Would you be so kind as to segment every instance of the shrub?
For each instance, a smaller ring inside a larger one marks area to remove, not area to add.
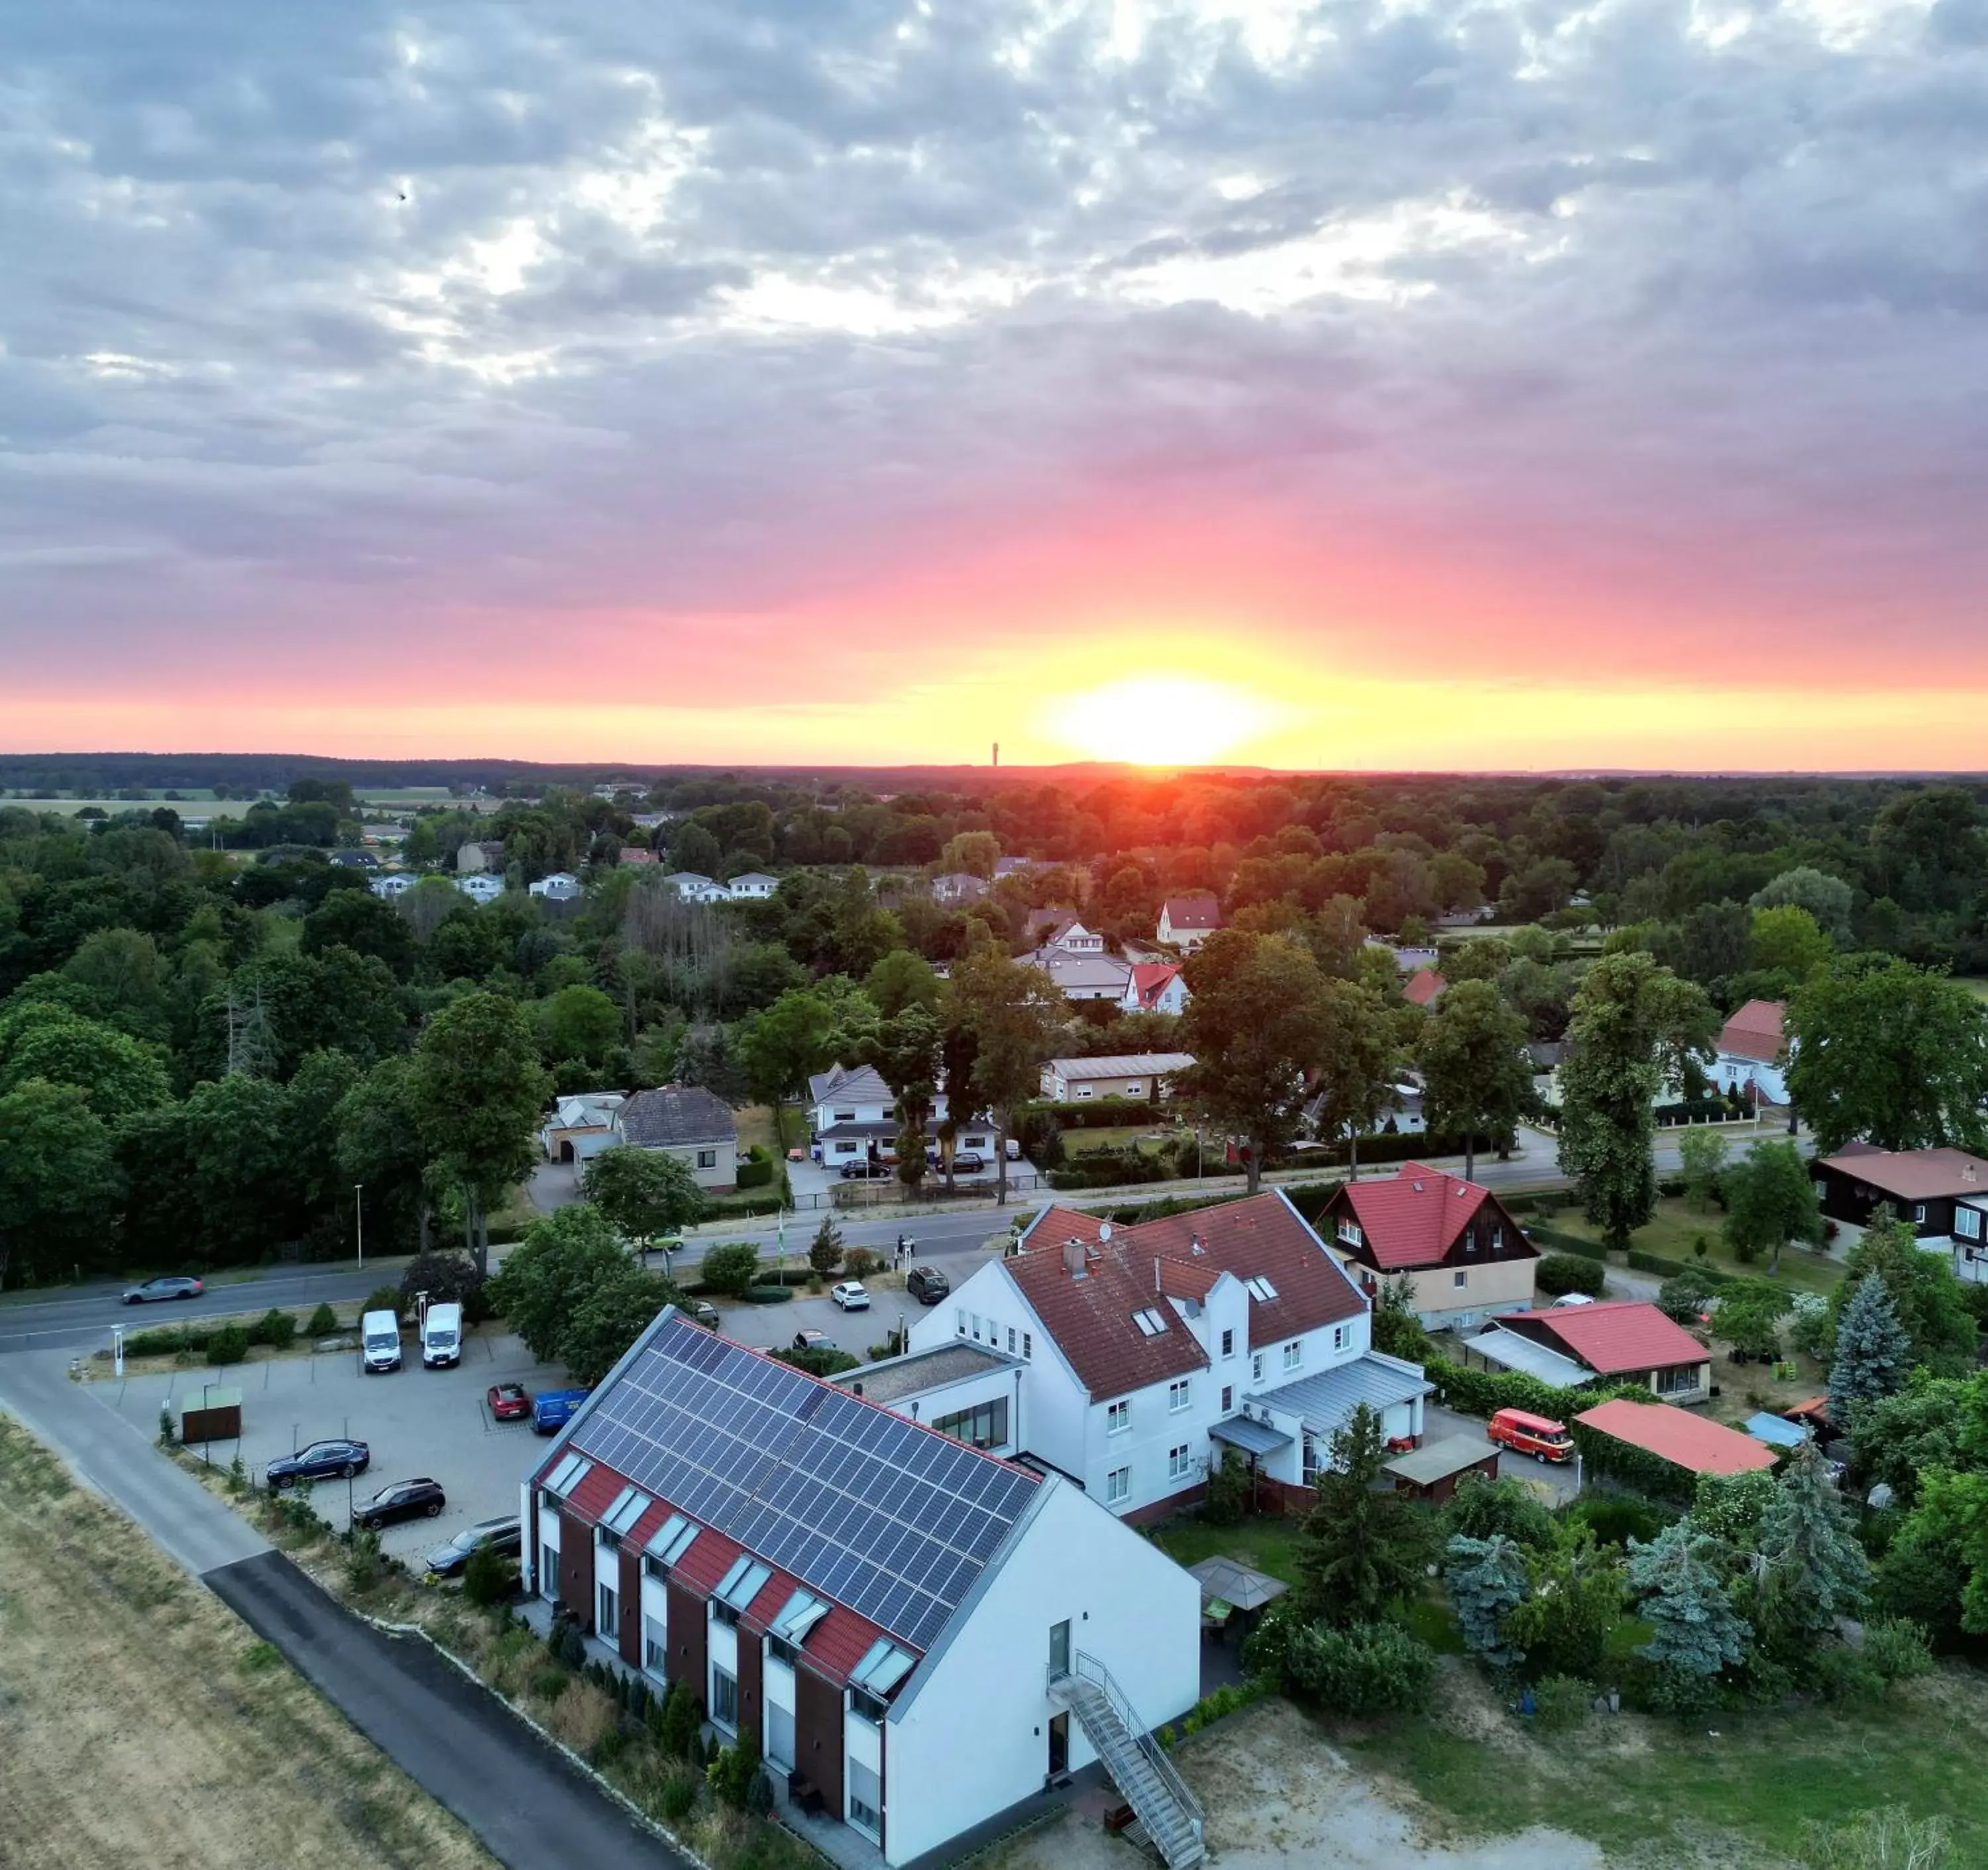
[[[1588,1685],[1574,1677],[1558,1675],[1547,1676],[1533,1686],[1534,1720],[1541,1732],[1560,1732],[1581,1723],[1591,1712],[1593,1691]]]
[[[296,1337],[297,1327],[294,1314],[271,1308],[246,1333],[249,1342],[263,1344],[279,1351],[288,1348]]]
[[[176,1425],[170,1402],[162,1402],[160,1408],[157,1435],[158,1442],[164,1446],[171,1446],[177,1439]]]
[[[468,1602],[480,1606],[490,1606],[508,1601],[516,1585],[517,1568],[490,1544],[480,1546],[471,1554],[464,1570],[464,1594]]]
[[[218,1368],[245,1361],[250,1345],[247,1334],[240,1326],[229,1325],[214,1332],[208,1341],[205,1358],[208,1365]]]
[[[356,1527],[350,1532],[344,1568],[348,1585],[355,1591],[365,1592],[377,1586],[385,1574],[386,1564],[377,1532],[363,1527]]]
[[[238,1496],[247,1490],[249,1483],[247,1468],[238,1447],[228,1469],[226,1483],[230,1494]]]
[[[1266,1684],[1258,1679],[1226,1685],[1203,1696],[1183,1718],[1179,1728],[1180,1738],[1188,1737],[1263,1698],[1268,1691]]]
[[[744,1802],[746,1812],[756,1818],[763,1819],[770,1816],[773,1805],[773,1791],[771,1780],[765,1766],[757,1766],[747,1783]]]
[[[782,1285],[755,1285],[749,1287],[740,1296],[745,1303],[756,1305],[768,1305],[789,1302],[793,1297],[792,1289]]]
[[[1876,1618],[1865,1625],[1863,1655],[1885,1686],[1931,1673],[1934,1665],[1928,1633],[1923,1626],[1905,1618]]]
[[[681,1681],[670,1685],[657,1726],[658,1742],[665,1753],[677,1759],[688,1759],[693,1745],[701,1745],[702,1710],[696,1698]]]
[[[1598,1544],[1611,1544],[1625,1550],[1631,1538],[1645,1544],[1654,1540],[1677,1517],[1674,1510],[1667,1510],[1652,1502],[1621,1496],[1591,1495],[1573,1503],[1565,1511],[1567,1520],[1588,1526]]]
[[[1841,1824],[1804,1821],[1800,1844],[1802,1862],[1813,1870],[1957,1870],[1961,1859],[1954,1849],[1949,1823],[1943,1816],[1915,1818],[1902,1807],[1860,1812]]]
[[[712,1290],[737,1297],[745,1297],[757,1281],[759,1270],[758,1247],[749,1241],[724,1244],[711,1249],[704,1258],[700,1269],[704,1285]]]
[[[756,1145],[755,1155],[735,1165],[735,1188],[741,1192],[770,1186],[775,1174],[775,1165],[769,1157],[758,1151]]]
[[[1818,1692],[1828,1702],[1851,1706],[1867,1705],[1882,1697],[1888,1685],[1873,1662],[1861,1652],[1841,1643],[1829,1643],[1814,1652],[1810,1661],[1810,1671]]]
[[[411,1308],[400,1288],[394,1287],[380,1287],[374,1289],[365,1299],[361,1307],[362,1313],[378,1310],[390,1310],[397,1318],[404,1319]]]
[[[1554,1297],[1574,1292],[1599,1297],[1605,1287],[1606,1272],[1602,1263],[1584,1256],[1555,1252],[1540,1260],[1536,1269],[1536,1287],[1540,1293]]]
[[[1661,1284],[1656,1300],[1658,1308],[1675,1322],[1689,1324],[1697,1320],[1715,1293],[1715,1287],[1701,1268],[1690,1266]]]
[[[340,1327],[336,1313],[329,1304],[321,1302],[314,1310],[306,1327],[307,1334],[313,1338],[321,1338],[336,1333]]]
[[[1688,1726],[1701,1720],[1717,1706],[1720,1692],[1717,1678],[1672,1663],[1648,1665],[1632,1681],[1635,1696],[1649,1713]]]
[[[1236,1451],[1229,1449],[1208,1471],[1200,1517],[1209,1524],[1221,1526],[1233,1525],[1242,1517],[1248,1503],[1249,1483],[1247,1467]]]
[[[583,1636],[577,1625],[570,1621],[560,1622],[553,1633],[549,1645],[553,1657],[570,1670],[583,1670],[587,1660]]]
[[[1433,1652],[1398,1625],[1384,1622],[1341,1630],[1322,1624],[1300,1625],[1290,1630],[1283,1667],[1286,1691],[1321,1708],[1356,1716],[1418,1712],[1425,1706],[1438,1662]]]
[[[485,1295],[485,1280],[465,1253],[432,1251],[415,1256],[403,1274],[398,1308],[403,1317],[414,1313],[415,1294],[425,1291],[429,1304],[458,1303],[463,1306],[465,1325],[479,1324],[492,1315],[489,1304]]]
[[[847,1250],[844,1256],[844,1271],[851,1279],[860,1279],[881,1273],[885,1267],[886,1263],[883,1255],[860,1247]]]
[[[860,1366],[861,1360],[847,1351],[824,1346],[776,1349],[769,1354],[773,1358],[813,1375],[825,1378]]]
[[[715,1794],[724,1803],[736,1809],[746,1809],[754,1779],[762,1774],[761,1750],[756,1730],[748,1723],[735,1745],[722,1749],[708,1769],[707,1778]]]
[[[689,1814],[695,1803],[698,1789],[696,1780],[681,1772],[674,1772],[664,1779],[655,1794],[654,1804],[658,1815],[667,1824],[680,1824]]]

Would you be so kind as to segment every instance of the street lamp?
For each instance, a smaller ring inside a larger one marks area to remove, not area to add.
[[[357,1256],[357,1270],[363,1273],[363,1184],[355,1185],[355,1211]]]

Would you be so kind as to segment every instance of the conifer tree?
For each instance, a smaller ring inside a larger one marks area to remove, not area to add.
[[[1687,1520],[1673,1523],[1648,1544],[1631,1539],[1627,1570],[1631,1590],[1638,1601],[1638,1614],[1652,1625],[1652,1638],[1638,1652],[1652,1662],[1707,1677],[1743,1660],[1752,1632],[1733,1605],[1714,1563],[1721,1542]]]
[[[1457,1534],[1449,1541],[1445,1577],[1465,1645],[1494,1669],[1515,1668],[1524,1661],[1524,1652],[1510,1640],[1502,1627],[1506,1614],[1525,1601],[1530,1586],[1524,1551],[1514,1540],[1495,1532],[1484,1539]]]
[[[1764,1628],[1770,1623],[1783,1637],[1827,1632],[1838,1616],[1860,1616],[1868,1603],[1871,1580],[1870,1567],[1820,1452],[1810,1442],[1795,1450],[1761,1519],[1759,1599]]]
[[[1862,1279],[1844,1308],[1840,1321],[1829,1381],[1830,1417],[1839,1431],[1847,1432],[1851,1427],[1853,1408],[1858,1403],[1878,1400],[1896,1393],[1905,1385],[1911,1345],[1883,1280],[1872,1274]]]

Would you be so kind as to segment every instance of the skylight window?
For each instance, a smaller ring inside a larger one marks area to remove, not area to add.
[[[1268,1278],[1260,1276],[1250,1277],[1246,1283],[1246,1288],[1253,1297],[1263,1301],[1275,1300],[1278,1296],[1276,1289]]]
[[[570,1452],[555,1468],[543,1483],[545,1490],[563,1499],[566,1497],[591,1469],[592,1463],[584,1456]]]
[[[739,1612],[746,1610],[771,1575],[770,1567],[746,1555],[742,1555],[730,1567],[713,1594],[715,1600]]]
[[[1134,1313],[1134,1322],[1143,1335],[1150,1338],[1161,1334],[1168,1329],[1164,1315],[1157,1310],[1148,1307]]]
[[[673,1513],[650,1539],[646,1547],[647,1554],[661,1564],[673,1564],[679,1561],[697,1536],[699,1529],[684,1516]]]
[[[852,1685],[881,1696],[886,1695],[915,1666],[915,1658],[887,1640],[880,1638],[865,1655],[850,1677]]]
[[[829,1605],[804,1590],[797,1589],[770,1625],[770,1635],[798,1646],[803,1643],[809,1633],[828,1614]]]
[[[624,1536],[630,1532],[651,1503],[649,1496],[632,1486],[624,1489],[601,1521],[603,1529],[617,1536]]]

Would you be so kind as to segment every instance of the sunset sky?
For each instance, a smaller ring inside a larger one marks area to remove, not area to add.
[[[0,748],[250,750],[757,763],[1105,758],[1344,767],[1988,767],[1988,0],[638,0],[309,7],[213,0],[0,7]]]

